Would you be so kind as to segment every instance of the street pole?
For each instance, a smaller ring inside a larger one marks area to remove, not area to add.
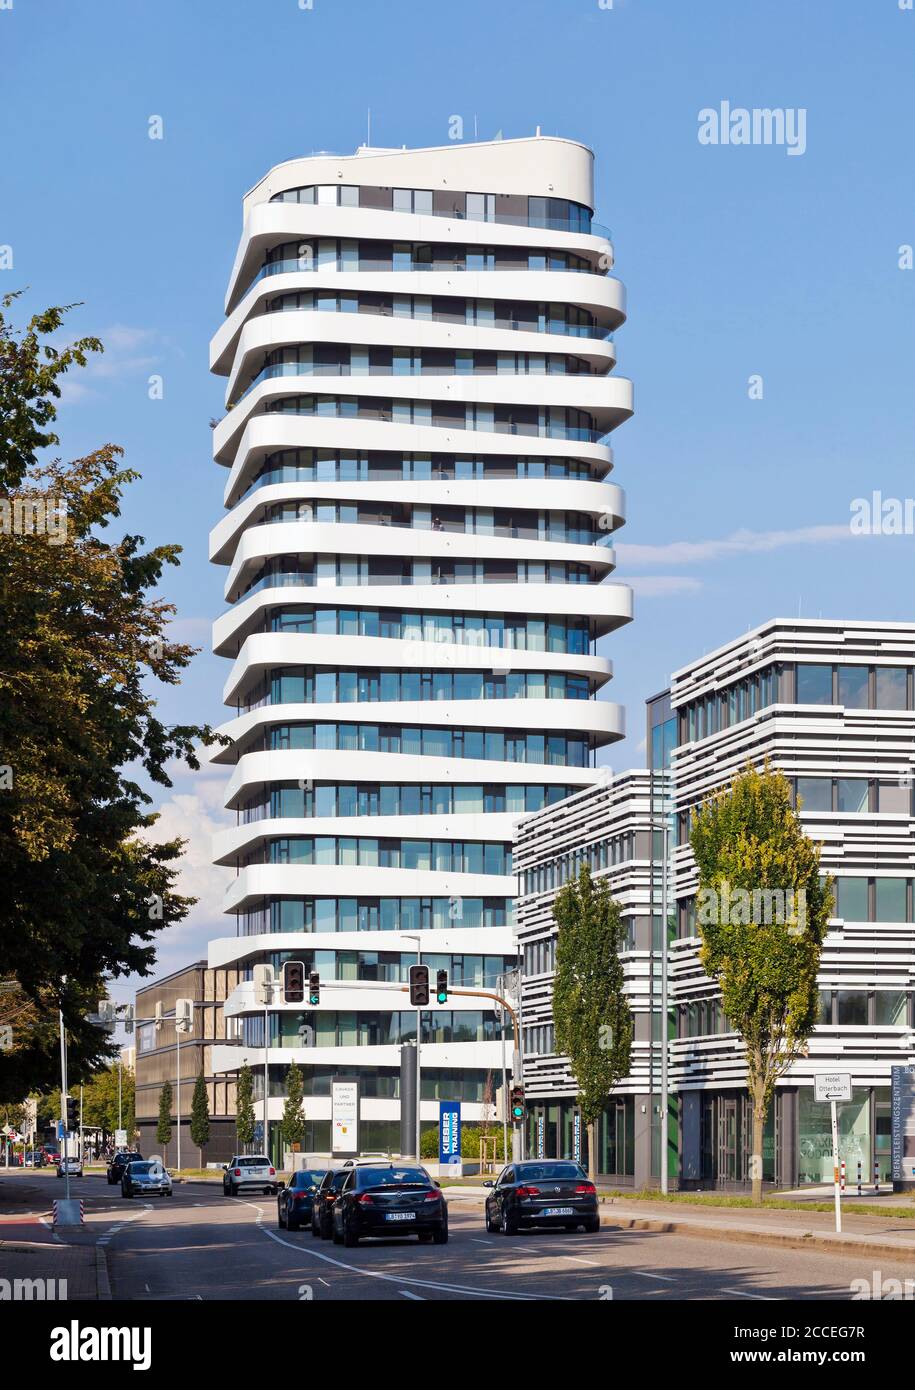
[[[118,1129],[122,1129],[122,1058],[119,1051],[118,1064]]]
[[[180,1099],[181,1072],[180,1055],[180,1033],[176,1022],[175,1028],[176,1034],[177,1065],[176,1106],[177,1148],[177,1169],[181,1170],[181,1122]]]
[[[59,1010],[60,1045],[61,1061],[61,1089],[60,1098],[62,1127],[64,1136],[62,1140],[63,1150],[61,1156],[63,1163],[66,1188],[66,1200],[70,1200],[69,1166],[66,1162],[67,1130],[66,1098],[67,1094],[67,1066],[64,1018],[61,998]],[[66,984],[66,976],[62,982]]]
[[[503,1007],[500,1012],[502,1072],[503,1084],[502,1101],[503,1123],[503,1163],[508,1164],[508,1118],[509,1096],[507,1081],[506,1040],[506,1015]],[[500,987],[504,990],[504,983],[500,981]]]
[[[417,1165],[421,1165],[421,1070],[420,1059],[422,1010],[417,1008],[416,1045],[416,1159]],[[417,965],[421,965],[421,940],[417,935]]]
[[[842,1227],[840,1185],[839,1149],[838,1141],[837,1104],[836,1099],[831,1099],[831,1119],[834,1177],[835,1228],[837,1233],[841,1233]]]
[[[269,1060],[268,1054],[269,1036],[269,1006],[272,995],[272,983],[265,980],[264,987],[264,1089],[263,1112],[263,1131],[264,1153],[269,1158],[268,1123]]]
[[[668,1024],[669,1001],[668,958],[668,879],[669,831],[666,815],[663,824],[662,854],[661,939],[661,1089],[660,1146],[660,1189],[662,1194],[668,1194],[669,1094],[669,1078],[668,1055],[669,1051]]]
[[[83,1110],[84,1088],[81,1083],[80,1090],[79,1134],[79,1158],[81,1168],[84,1162],[84,1146],[83,1123]]]

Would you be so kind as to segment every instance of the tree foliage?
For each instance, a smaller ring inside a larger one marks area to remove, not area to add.
[[[138,779],[169,788],[167,765],[173,758],[197,768],[196,743],[214,741],[209,728],[164,725],[157,717],[148,683],[177,684],[195,649],[167,639],[173,607],[153,594],[166,566],[177,565],[180,550],[172,544],[145,549],[142,535],[103,536],[118,519],[123,491],[138,475],[121,464],[121,451],[110,443],[71,463],[43,454],[60,443],[53,429],[62,375],[102,348],[93,337],[59,348],[50,339],[62,326],[67,309],[55,307],[33,317],[19,334],[5,316],[15,295],[0,300],[0,639],[0,857],[5,875],[0,907],[0,978],[16,982],[33,1011],[18,1018],[12,1050],[0,1053],[0,1098],[49,1088],[57,1069],[57,1007],[62,1002],[68,1035],[70,1074],[76,1081],[113,1055],[112,1045],[84,1015],[95,1010],[106,977],[150,973],[158,931],[183,919],[192,901],[174,891],[182,841],[155,841],[151,798]],[[15,524],[15,508],[39,503],[46,525]]]
[[[280,1129],[283,1138],[287,1145],[300,1144],[304,1137],[306,1124],[303,1103],[303,1081],[302,1072],[294,1060],[288,1068],[286,1080],[286,1097]]]
[[[203,1167],[203,1149],[210,1141],[210,1127],[209,1100],[205,1075],[201,1069],[196,1079],[192,1099],[190,1133],[192,1143],[198,1148],[200,1156],[200,1166]]]
[[[245,1058],[239,1071],[236,1092],[236,1132],[239,1151],[243,1152],[253,1143],[256,1126],[253,1099],[253,1073]]]
[[[171,1082],[166,1080],[160,1089],[156,1135],[157,1143],[162,1145],[164,1152],[163,1157],[167,1159],[167,1148],[172,1138],[171,1117],[173,1096]]]
[[[720,987],[723,1011],[745,1045],[748,1087],[753,1101],[754,1128],[752,1178],[755,1199],[761,1200],[763,1128],[778,1080],[804,1051],[818,1017],[818,966],[833,902],[831,880],[820,878],[820,847],[807,836],[791,803],[791,789],[785,776],[766,765],[762,771],[749,765],[694,813],[690,841],[698,872],[697,923],[701,941],[700,961]]]
[[[611,1091],[629,1073],[633,1027],[631,1011],[624,990],[624,972],[619,956],[623,933],[619,904],[613,898],[605,879],[593,879],[588,865],[582,865],[578,879],[570,881],[556,895],[553,912],[558,928],[552,1007],[557,1051],[568,1057],[570,1069],[578,1087],[577,1103],[590,1134],[590,1160],[592,1172],[596,1171],[596,1126]]]
[[[119,1127],[119,1065],[115,1062],[89,1076],[84,1088],[84,1128],[100,1128],[109,1136]],[[120,1069],[120,1113],[123,1127],[129,1136],[133,1136],[135,1129],[135,1075],[130,1067],[122,1065]]]

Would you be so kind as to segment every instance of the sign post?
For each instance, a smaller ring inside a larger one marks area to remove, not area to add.
[[[460,1176],[462,1172],[461,1113],[460,1101],[440,1101],[439,1128],[439,1160],[440,1170],[447,1169],[450,1176]]]
[[[829,1102],[831,1109],[831,1120],[836,1231],[840,1233],[842,1229],[841,1218],[840,1162],[839,1157],[837,1106],[837,1101],[850,1101],[852,1094],[850,1073],[831,1073],[815,1075],[815,1100],[819,1103]]]

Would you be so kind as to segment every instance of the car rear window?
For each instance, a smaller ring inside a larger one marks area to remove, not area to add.
[[[523,1181],[543,1181],[569,1179],[582,1179],[586,1176],[583,1171],[577,1164],[566,1162],[527,1164],[519,1166],[517,1170],[519,1179]]]
[[[151,1172],[155,1168],[157,1171],[159,1167],[151,1162],[133,1162],[129,1164],[131,1172],[137,1174],[143,1174]]]
[[[360,1187],[376,1187],[409,1184],[419,1184],[423,1186],[430,1186],[430,1180],[422,1170],[416,1168],[367,1168],[358,1170],[357,1182]]]
[[[248,1158],[241,1158],[238,1162],[237,1166],[247,1168],[261,1168],[270,1166],[267,1159],[258,1157],[250,1157]]]

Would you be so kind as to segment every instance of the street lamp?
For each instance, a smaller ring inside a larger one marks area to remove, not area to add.
[[[667,1153],[669,1138],[669,1040],[668,1036],[669,984],[668,904],[669,890],[669,850],[670,822],[669,815],[664,815],[660,820],[650,817],[648,822],[650,834],[659,829],[662,835],[661,914],[661,1058],[659,1136],[660,1191],[666,1196],[669,1189]],[[652,1087],[654,1079],[654,1071],[652,1066],[651,1073]],[[652,875],[652,901],[653,897],[653,879]]]
[[[421,1026],[421,1009],[417,1008],[416,1029],[416,1108],[415,1131],[416,1162],[420,1164],[421,1154],[421,1089],[420,1066]],[[422,937],[418,934],[400,932],[396,934],[406,940],[410,940],[416,942],[416,965],[421,964],[421,945]]]

